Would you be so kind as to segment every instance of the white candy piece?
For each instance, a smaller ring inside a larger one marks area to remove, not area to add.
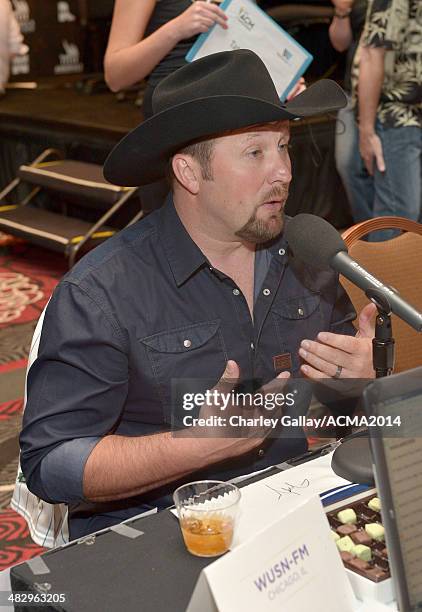
[[[370,561],[372,557],[372,553],[370,547],[365,545],[359,544],[354,546],[351,550],[351,554],[366,562]]]
[[[368,506],[371,510],[375,511],[380,512],[381,508],[381,503],[379,498],[378,497],[374,497],[368,502]]]
[[[337,515],[338,520],[343,524],[355,524],[357,521],[357,517],[355,511],[351,508],[347,508],[347,509],[340,511]]]
[[[349,552],[354,548],[354,544],[352,540],[349,536],[345,536],[341,538],[337,540],[336,539],[336,544],[340,552]]]
[[[380,541],[384,540],[384,536],[385,532],[383,525],[382,525],[378,523],[370,523],[365,525],[365,530],[370,537],[375,540]]]

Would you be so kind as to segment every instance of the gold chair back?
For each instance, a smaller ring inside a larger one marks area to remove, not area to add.
[[[397,289],[401,296],[422,312],[422,224],[404,218],[387,216],[372,219],[355,225],[344,232],[342,237],[349,249],[349,255],[375,276],[385,283]],[[399,372],[422,365],[422,334],[417,332],[393,314],[392,318],[393,334],[396,344],[395,367],[393,372]],[[341,275],[340,281],[347,292],[358,314],[369,301],[362,291]],[[402,230],[402,234],[390,240],[379,242],[371,242],[361,241],[362,237],[375,230],[395,228]]]

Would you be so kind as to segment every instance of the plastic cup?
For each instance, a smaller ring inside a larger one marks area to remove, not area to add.
[[[194,555],[204,557],[211,557],[223,554],[230,548],[233,538],[240,497],[240,490],[234,485],[219,481],[205,480],[188,483],[176,489],[173,496],[179,517],[179,521],[185,544],[189,552]]]

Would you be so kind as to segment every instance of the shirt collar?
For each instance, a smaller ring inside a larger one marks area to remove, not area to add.
[[[164,206],[159,211],[159,235],[170,267],[177,286],[181,286],[185,282],[200,268],[204,265],[209,265],[207,259],[188,233],[180,219],[175,208],[172,195],[169,195]],[[276,255],[278,260],[287,261],[287,252],[288,246],[283,233],[280,237],[258,248],[268,249],[273,256]],[[288,216],[285,220],[285,226],[289,222]]]
[[[276,260],[284,262],[288,260],[288,244],[285,237],[285,229],[290,220],[290,217],[286,216],[284,218],[284,225],[282,234],[277,237],[271,241],[257,247],[257,249],[268,250],[272,256],[276,256]]]
[[[172,195],[169,195],[164,205],[159,211],[159,234],[166,256],[177,286],[181,286],[189,277],[208,261],[205,256],[190,236],[180,219],[175,208]]]

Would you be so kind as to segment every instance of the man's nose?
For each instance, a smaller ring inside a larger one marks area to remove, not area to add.
[[[270,182],[275,182],[280,181],[284,183],[290,183],[292,176],[290,159],[287,152],[283,155],[278,155],[274,160],[269,176]]]

